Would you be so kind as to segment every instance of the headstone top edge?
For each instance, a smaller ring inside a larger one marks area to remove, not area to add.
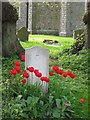
[[[49,52],[49,49],[41,47],[42,46],[33,46],[35,47],[25,48],[25,50],[31,50],[37,48],[42,49],[40,50],[45,50]]]

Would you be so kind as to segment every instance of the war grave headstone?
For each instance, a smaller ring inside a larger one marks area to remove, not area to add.
[[[33,68],[39,70],[42,74],[42,76],[44,76],[48,77],[49,73],[49,50],[38,46],[37,46],[30,48],[26,48],[25,51],[25,56],[26,58],[25,63],[25,67],[26,69],[30,67],[35,67]],[[29,71],[29,75],[30,77],[28,79],[28,83],[29,83],[33,84],[38,83],[42,85],[42,89],[45,91],[48,91],[48,82],[47,84],[44,80],[43,82],[41,81],[40,80],[38,77],[36,77],[34,73],[30,73]]]

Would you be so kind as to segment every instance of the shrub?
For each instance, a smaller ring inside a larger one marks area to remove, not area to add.
[[[76,39],[82,34],[84,33],[84,29],[77,29],[79,30],[74,30],[73,33],[73,38]]]

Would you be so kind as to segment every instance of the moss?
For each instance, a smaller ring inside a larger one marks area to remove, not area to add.
[[[17,11],[9,2],[2,2],[2,22],[16,22],[18,20],[18,16]]]

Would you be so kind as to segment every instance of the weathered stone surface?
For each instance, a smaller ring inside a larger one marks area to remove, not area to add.
[[[30,2],[30,0],[29,0],[29,3],[28,3],[28,31],[30,32],[30,34],[32,34],[32,2]],[[32,1],[32,0],[31,0]]]
[[[15,23],[18,19],[18,15],[16,10],[13,6],[8,3],[10,2],[2,2],[2,22],[9,22],[13,23],[11,22]]]
[[[85,3],[83,2],[62,2],[61,7],[61,14],[60,27],[60,31],[59,35],[62,36],[72,36],[73,34],[73,30],[80,29],[84,28],[83,19],[82,21],[82,16],[85,11]]]
[[[21,26],[22,28],[22,24],[24,26],[26,26],[26,19],[25,21],[25,22],[21,23],[19,22],[24,20],[21,20],[26,18],[27,20],[28,18],[28,31],[29,29],[30,33],[37,34],[46,34],[51,35],[49,34],[55,35],[59,35],[59,29],[60,17],[59,13],[60,15],[60,3],[58,2],[54,2],[56,3],[52,2],[48,3],[38,2],[32,2],[34,3],[29,2],[28,9],[28,14],[26,17],[27,11],[25,7],[27,3],[24,2],[23,4],[25,4],[24,8],[22,5],[22,9],[18,9],[20,10],[20,15],[25,17],[21,18],[23,17],[20,17],[17,23],[17,27],[21,28],[19,27]]]
[[[17,39],[16,34],[16,22],[17,18],[16,14],[18,13],[16,11],[11,4],[10,6],[10,3],[6,2],[2,2],[2,22],[3,20],[2,25],[2,54],[4,57],[8,56],[12,56],[12,54],[10,53],[14,52],[18,54],[20,57],[23,53],[24,55],[24,50]]]
[[[83,20],[86,25],[86,43],[85,44],[86,48],[90,48],[90,1],[88,1],[87,4],[87,11],[85,15],[84,16]]]
[[[21,29],[17,31],[17,36],[20,41],[28,41],[28,39],[29,33],[25,27],[22,27]]]
[[[2,56],[2,9],[0,9],[0,56]],[[0,2],[0,8],[2,8],[2,2]]]
[[[28,9],[27,7],[27,3],[24,2],[25,5],[20,7],[22,7],[22,9],[20,9],[20,14],[22,17],[18,20],[22,22],[20,24],[18,23],[19,28],[23,26],[27,26],[25,25],[28,24],[28,27],[27,27],[30,32],[30,33],[37,34],[43,34],[52,35],[69,36],[73,36],[73,30],[75,30],[81,28],[81,30],[84,26],[82,19],[82,16],[85,10],[85,3],[83,2],[49,2],[45,3],[41,2],[29,2],[28,5]],[[24,19],[24,23],[23,21]]]
[[[26,29],[27,25],[27,12],[26,14],[27,10],[27,6],[26,2],[21,2],[21,4],[19,6],[19,12],[18,19],[16,25],[16,29],[18,30],[23,27],[25,27]]]
[[[31,48],[25,49],[26,62],[25,60],[25,68],[27,68],[33,66],[34,68],[39,70],[42,74],[42,76],[44,76],[48,77],[49,71],[49,50],[47,49],[41,48],[43,47],[36,46]],[[40,79],[33,74],[35,73],[28,73],[30,74],[30,78],[28,80],[29,83],[33,84],[38,83],[42,85],[43,89],[43,90],[47,91],[48,89],[48,83],[40,81]]]

